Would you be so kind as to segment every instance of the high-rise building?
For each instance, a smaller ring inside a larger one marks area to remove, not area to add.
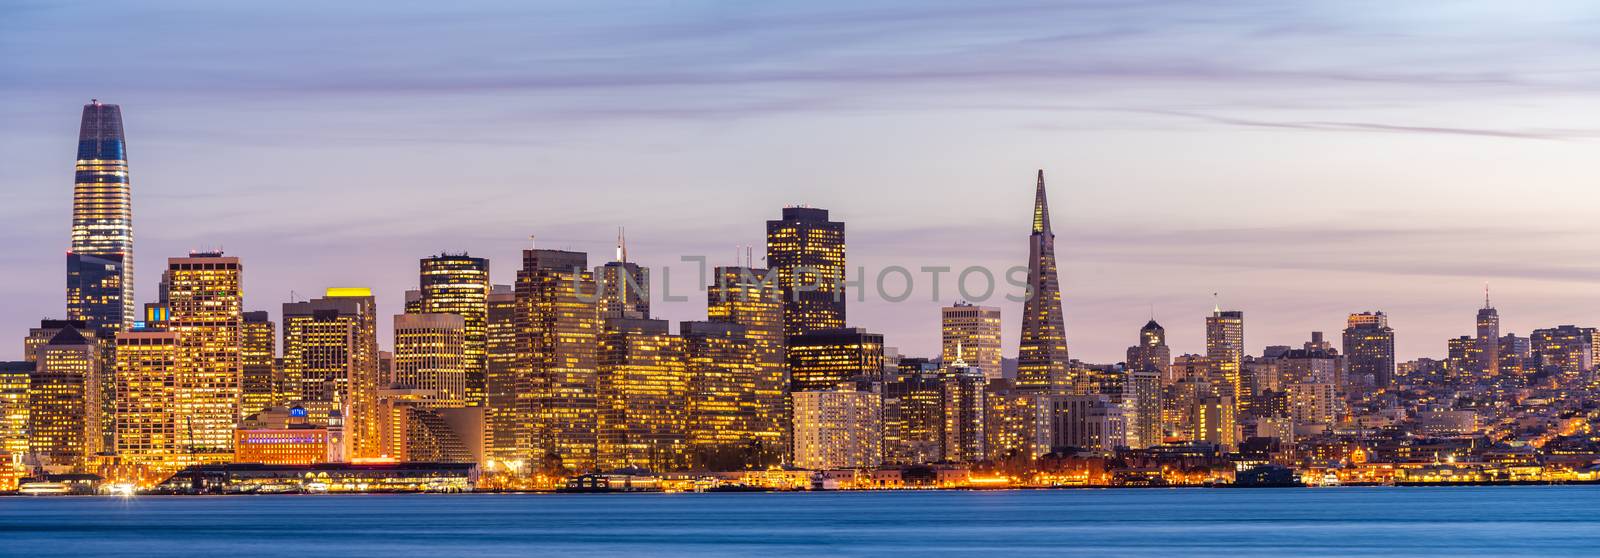
[[[628,260],[625,238],[620,230],[616,250],[616,260],[595,268],[594,275],[600,292],[599,311],[602,319],[622,318],[633,319],[648,319],[650,315],[649,280],[649,270]]]
[[[529,248],[523,252],[523,266],[518,275],[515,289],[516,303],[517,364],[519,413],[529,438],[517,444],[528,462],[550,470],[558,466],[580,472],[594,468],[597,443],[597,402],[596,351],[599,332],[596,284],[584,253]]]
[[[1162,443],[1162,412],[1161,397],[1162,393],[1161,372],[1148,369],[1140,370],[1129,367],[1125,370],[1126,378],[1123,399],[1126,423],[1127,445],[1132,448],[1145,448]]]
[[[807,391],[833,389],[842,383],[861,378],[877,379],[882,375],[884,354],[883,335],[870,333],[859,327],[815,331],[790,337],[787,354],[791,381],[791,391]]]
[[[465,407],[468,403],[465,347],[466,323],[462,316],[454,314],[426,313],[422,314],[399,314],[394,316],[394,334],[392,374],[387,388],[412,390],[416,396],[413,405],[431,409]]]
[[[1032,460],[1049,452],[1051,443],[1050,396],[1038,390],[1016,389],[1009,380],[990,381],[986,389],[985,427],[986,431],[986,450],[991,460],[998,461],[1017,459]]]
[[[1204,395],[1195,399],[1190,416],[1193,421],[1192,428],[1192,440],[1211,444],[1230,449],[1236,447],[1238,440],[1238,421],[1235,414],[1237,407],[1231,395]]]
[[[1024,304],[1017,369],[1016,388],[1033,389],[1059,394],[1067,393],[1071,389],[1068,349],[1065,335],[1062,302],[1054,246],[1055,237],[1051,229],[1043,172],[1039,170],[1029,245],[1029,287]]]
[[[74,188],[72,240],[67,256],[67,311],[69,319],[82,320],[102,339],[108,339],[134,321],[133,243],[131,197],[124,130],[119,106],[94,100],[83,108],[79,138]]]
[[[1395,367],[1394,344],[1394,332],[1388,325],[1386,316],[1382,311],[1350,314],[1343,335],[1343,351],[1348,361],[1349,373],[1353,378],[1370,379],[1374,388],[1383,389],[1392,386]]]
[[[946,402],[943,377],[937,365],[924,359],[901,359],[902,367],[893,380],[885,381],[882,386],[882,409],[883,445],[885,464],[910,465],[943,461],[946,447],[945,424]],[[961,405],[967,401],[950,401]]]
[[[1068,447],[1099,451],[1112,451],[1119,447],[1126,447],[1126,423],[1122,407],[1114,402],[1105,394],[1055,396],[1051,399],[1053,427],[1052,446],[1057,447]]]
[[[36,364],[28,389],[29,455],[48,471],[57,473],[83,471],[88,467],[90,458],[104,448],[105,411],[101,351],[91,331],[87,336],[71,327],[60,330],[47,344],[38,347]]]
[[[787,342],[784,332],[782,295],[774,272],[764,269],[734,266],[714,268],[712,284],[707,288],[707,321],[732,324],[739,326],[753,356],[754,365],[751,397],[755,415],[751,428],[766,445],[763,459],[780,463],[788,462],[790,451],[790,410],[788,398]]]
[[[683,338],[685,366],[688,377],[688,411],[687,443],[692,464],[697,467],[712,470],[735,470],[767,467],[780,464],[787,450],[784,433],[776,415],[783,410],[781,375],[770,376],[757,341],[747,333],[747,328],[736,323],[711,321],[697,322],[680,322],[680,334]]]
[[[655,471],[681,470],[688,467],[687,438],[690,412],[689,377],[685,364],[683,337],[668,334],[668,322],[662,320],[609,318],[599,340],[597,375],[599,410],[597,418],[599,438],[598,459],[601,470],[629,467],[640,467]]]
[[[17,489],[17,481],[27,469],[25,459],[29,451],[29,407],[28,394],[31,376],[37,363],[24,361],[0,361],[0,490],[10,491]]]
[[[1211,366],[1205,355],[1191,354],[1184,354],[1174,358],[1163,377],[1163,385],[1170,385],[1182,380],[1193,379],[1205,379],[1209,373]]]
[[[1520,337],[1508,332],[1499,339],[1500,376],[1511,378],[1522,378],[1536,370],[1537,366],[1532,357],[1532,346],[1530,337]]]
[[[988,380],[981,369],[967,366],[967,362],[958,356],[949,364],[941,382],[942,424],[942,438],[941,453],[944,461],[965,462],[981,461],[987,458],[985,425],[986,387]],[[959,346],[955,354],[964,353]]]
[[[443,253],[420,260],[421,313],[437,313],[461,315],[465,323],[464,346],[466,379],[466,400],[469,405],[480,406],[485,405],[487,344],[487,299],[490,293],[490,261],[484,258],[474,258],[465,253],[457,254]]]
[[[1462,384],[1471,383],[1477,377],[1475,372],[1482,362],[1480,347],[1475,337],[1469,336],[1462,336],[1447,340],[1446,378],[1453,383]]]
[[[816,470],[878,467],[882,462],[881,394],[868,391],[857,391],[846,387],[838,390],[802,391],[792,393],[794,410],[794,465],[804,469]]]
[[[767,263],[776,272],[783,302],[785,335],[790,336],[846,327],[846,303],[844,287],[846,256],[844,223],[829,220],[829,210],[804,207],[787,207],[782,210],[782,219],[767,221]]]
[[[1139,330],[1139,344],[1127,348],[1126,361],[1127,369],[1133,371],[1154,371],[1160,373],[1165,373],[1171,364],[1171,349],[1166,345],[1164,328],[1152,319]]]
[[[173,379],[175,402],[174,412],[185,422],[179,430],[180,446],[185,447],[192,459],[202,462],[224,462],[232,459],[233,430],[242,417],[240,411],[241,388],[242,268],[238,258],[225,256],[220,252],[192,252],[189,257],[170,258],[163,279],[172,315],[166,327],[180,334],[181,345],[190,354]]]
[[[1558,327],[1534,330],[1530,335],[1531,354],[1539,369],[1559,374],[1568,380],[1574,379],[1593,369],[1595,365],[1594,357],[1597,328],[1578,327],[1571,325],[1563,325]]]
[[[24,361],[29,362],[36,362],[37,358],[36,353],[37,348],[50,342],[61,331],[68,328],[75,329],[86,336],[94,335],[84,320],[42,319],[38,328],[30,328],[28,336],[24,340]]]
[[[243,313],[240,354],[241,370],[241,412],[245,417],[254,414],[274,405],[276,400],[278,379],[276,364],[276,328],[266,311],[253,311]]]
[[[1207,377],[1219,387],[1219,393],[1226,395],[1234,395],[1240,391],[1240,369],[1245,350],[1243,313],[1239,311],[1223,311],[1218,309],[1206,319],[1206,356],[1210,369]]]
[[[1001,325],[1001,312],[999,308],[973,305],[965,302],[959,302],[954,305],[943,308],[941,314],[942,345],[941,350],[941,360],[946,363],[962,360],[983,373],[989,380],[1002,378]]]
[[[1477,378],[1487,378],[1495,376],[1499,370],[1499,318],[1496,310],[1490,303],[1486,286],[1485,291],[1485,306],[1478,311],[1476,319],[1476,332],[1475,345],[1478,359],[1472,370]]]
[[[516,365],[517,361],[516,300],[513,288],[509,285],[494,285],[487,300],[486,365],[486,390],[487,412],[486,423],[488,446],[485,451],[492,469],[522,470],[527,466],[526,456],[517,453],[517,439],[527,437],[525,424],[518,421],[517,406],[517,385]]]
[[[382,453],[377,440],[379,424],[375,397],[378,390],[388,385],[388,376],[379,371],[375,296],[366,288],[329,288],[323,297],[284,304],[282,311],[283,333],[283,355],[277,401],[282,406],[304,408],[310,422],[323,423],[335,411],[341,411],[347,422],[353,457],[377,457]]]
[[[194,438],[188,434],[189,419],[178,412],[176,380],[191,366],[191,353],[180,344],[181,334],[175,331],[149,331],[131,330],[116,335],[114,380],[116,384],[115,442],[117,454],[123,463],[143,468],[150,474],[142,480],[153,483],[161,480],[159,472],[175,470],[194,463],[192,456],[197,449],[189,442]]]

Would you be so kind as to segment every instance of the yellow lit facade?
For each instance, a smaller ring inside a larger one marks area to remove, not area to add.
[[[331,288],[322,298],[283,304],[283,356],[276,404],[305,407],[311,422],[323,422],[336,410],[343,414],[352,457],[377,457],[381,453],[376,392],[388,384],[379,371],[375,299],[367,288]]]
[[[489,260],[462,254],[445,253],[420,260],[421,313],[456,314],[465,321],[464,345],[466,380],[466,401],[473,406],[484,406],[486,398],[487,320],[487,300],[491,290],[489,278],[490,271]]]
[[[1241,371],[1244,354],[1244,323],[1243,312],[1217,310],[1206,319],[1206,361],[1210,368],[1207,379],[1212,383],[1214,394],[1234,407],[1222,414],[1223,420],[1234,420],[1239,412],[1239,397],[1248,392],[1243,384]],[[1237,424],[1225,425],[1207,423],[1207,429],[1237,429]],[[1237,435],[1205,434],[1207,442],[1219,437],[1233,441]],[[1207,433],[1213,430],[1200,430]]]
[[[845,236],[844,223],[829,220],[828,210],[803,207],[785,207],[782,212],[782,219],[767,221],[767,262],[777,273],[778,284],[783,295],[785,334],[791,336],[822,330],[845,327]]]
[[[426,408],[462,407],[467,405],[466,359],[464,354],[465,320],[461,315],[430,313],[426,314],[400,314],[394,316],[394,336],[392,374],[392,387],[403,389],[424,390],[429,393],[419,404]]]
[[[1022,326],[1019,341],[1016,388],[1046,391],[1055,394],[1066,394],[1071,388],[1069,369],[1069,354],[1064,331],[1064,317],[1054,245],[1055,237],[1051,229],[1043,172],[1038,175],[1032,225],[1029,240],[1029,290],[1023,309]]]
[[[29,450],[28,423],[29,404],[28,393],[33,365],[10,363],[0,363],[0,490],[14,490],[17,478],[25,471],[24,460]]]
[[[844,329],[822,330],[789,338],[788,357],[792,391],[807,391],[833,389],[841,383],[860,377],[876,378],[882,373],[884,360],[882,335],[868,333],[858,327]]]
[[[660,320],[632,319],[610,319],[601,337],[597,362],[599,405],[599,469],[606,470],[628,467],[641,467],[654,471],[682,470],[688,466],[687,435],[690,401],[688,397],[689,380],[684,358],[683,338],[668,334],[667,322]]]
[[[941,354],[943,363],[952,363],[959,359],[976,368],[991,380],[1001,378],[1001,312],[999,308],[972,305],[958,302],[955,306],[944,307],[941,312],[942,347]]]
[[[794,418],[794,466],[814,470],[878,467],[882,461],[881,418],[881,399],[878,393],[848,390],[793,392]]]
[[[244,312],[241,328],[240,362],[241,368],[241,414],[245,416],[259,412],[276,403],[278,377],[276,367],[276,328],[265,311]]]
[[[714,268],[714,282],[707,288],[707,318],[709,322],[730,323],[740,327],[749,344],[745,346],[751,352],[755,368],[749,381],[748,404],[751,408],[750,439],[772,448],[777,455],[763,455],[762,463],[787,463],[791,445],[789,435],[790,406],[787,396],[787,366],[782,297],[775,275],[768,280],[771,270],[747,267],[730,266]]]
[[[104,410],[102,400],[101,352],[98,345],[72,328],[59,332],[51,342],[38,348],[36,368],[31,377],[28,396],[29,404],[29,452],[39,465],[52,472],[74,472],[84,470],[92,457],[103,449]]]
[[[195,460],[202,462],[224,462],[232,459],[233,431],[241,417],[241,390],[242,268],[238,259],[214,253],[193,253],[188,258],[170,258],[164,282],[171,311],[170,329],[180,334],[181,345],[190,353],[174,378],[174,411],[184,422],[178,433],[180,443]]]
[[[115,355],[116,407],[116,450],[122,462],[152,470],[175,470],[190,464],[190,450],[187,436],[180,438],[180,416],[177,410],[176,379],[189,364],[190,352],[180,345],[180,333],[170,331],[127,331],[117,334]]]
[[[684,355],[688,378],[688,424],[687,441],[692,462],[699,468],[714,470],[734,470],[765,467],[780,464],[787,447],[772,414],[781,400],[781,386],[762,380],[764,368],[754,341],[747,336],[742,326],[725,322],[681,322],[680,333],[684,340]],[[767,390],[776,390],[777,397],[767,394]]]
[[[597,439],[596,349],[599,332],[596,285],[585,254],[558,250],[525,250],[515,289],[516,304],[518,403],[522,424],[527,424],[526,439],[517,443],[526,463],[555,463],[570,470],[587,470],[595,466]]]
[[[71,247],[68,253],[67,310],[69,318],[86,321],[89,328],[105,337],[121,330],[134,320],[133,243],[131,196],[124,130],[119,106],[96,101],[83,107],[74,181]]]
[[[516,339],[516,297],[510,285],[494,285],[488,299],[486,346],[486,415],[487,445],[485,452],[492,466],[498,469],[522,469],[528,464],[517,450],[517,439],[526,437],[524,424],[519,422],[517,410]]]

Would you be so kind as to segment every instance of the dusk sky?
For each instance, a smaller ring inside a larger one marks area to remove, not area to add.
[[[763,245],[765,222],[793,203],[825,208],[847,224],[849,262],[873,275],[886,265],[1025,266],[1035,171],[1047,172],[1072,357],[1092,362],[1118,362],[1153,308],[1176,352],[1203,352],[1203,320],[1214,304],[1245,311],[1247,349],[1304,342],[1314,329],[1336,337],[1349,311],[1389,312],[1400,359],[1444,356],[1446,338],[1469,333],[1487,281],[1507,333],[1563,324],[1600,325],[1600,61],[1600,6],[1592,2],[942,2],[719,2],[377,3],[0,2],[0,320],[0,359],[20,360],[23,335],[39,318],[63,316],[73,165],[80,108],[92,98],[123,106],[132,180],[138,303],[153,301],[165,258],[218,246],[244,261],[247,308],[278,313],[292,292],[308,298],[331,286],[371,286],[380,298],[381,345],[407,288],[416,288],[418,259],[447,249],[491,258],[495,282],[511,283],[530,234],[541,247],[588,251],[593,265],[610,260],[617,226],[627,226],[632,259],[655,269],[673,265],[673,291],[691,301],[656,304],[657,318],[704,319],[704,294],[688,292],[697,274],[679,255],[731,264],[737,245]],[[910,302],[850,302],[849,322],[879,332],[909,356],[936,354],[939,307],[958,298],[948,281],[933,303],[924,278]],[[1007,357],[1016,351],[1020,304],[1003,303]]]

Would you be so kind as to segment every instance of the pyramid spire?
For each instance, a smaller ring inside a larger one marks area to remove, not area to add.
[[[1045,187],[1044,174],[1042,169],[1039,169],[1037,177],[1036,198],[1033,219],[1032,232],[1036,234],[1041,233],[1047,233],[1051,232],[1050,222]]]
[[[616,250],[617,261],[622,262],[627,262],[627,255],[624,228],[619,226]]]

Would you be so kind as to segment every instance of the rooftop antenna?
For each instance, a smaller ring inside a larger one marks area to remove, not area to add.
[[[1484,308],[1487,309],[1492,308],[1490,301],[1489,288],[1488,282],[1484,282],[1484,298],[1485,304]]]
[[[753,267],[753,245],[746,245],[745,249],[746,251],[745,256],[745,267]]]
[[[625,235],[625,228],[618,226],[618,235],[616,253],[619,262],[627,263],[627,257]]]
[[[529,249],[536,249],[537,246],[536,241],[536,235],[530,233],[529,237]]]
[[[1214,299],[1214,313],[1220,313],[1220,301],[1218,293],[1214,291],[1213,295]]]

